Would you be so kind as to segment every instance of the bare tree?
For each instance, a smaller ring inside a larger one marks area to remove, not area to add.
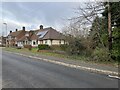
[[[67,26],[63,27],[62,31],[66,36],[68,34],[73,36],[77,38],[86,37],[88,35],[89,31],[89,29],[84,26],[82,26],[78,24],[71,23]]]
[[[93,22],[96,18],[97,17],[98,17],[102,16],[102,12],[103,12],[105,8],[102,2],[89,2],[85,3],[81,3],[79,7],[75,9],[75,12],[77,16],[73,17],[70,19],[67,20],[71,20],[69,21],[73,23],[73,25],[78,25],[81,27],[79,28],[83,30],[82,32],[85,32],[83,31],[87,29],[88,29],[87,32],[88,30],[87,34],[88,32],[89,34],[90,28],[91,27]],[[97,34],[99,39],[103,46],[104,46],[102,40],[100,39],[99,28],[97,29],[96,27]],[[97,21],[96,24],[99,25],[99,21]]]
[[[78,15],[76,17],[72,17],[71,19],[68,19],[72,21],[76,24],[85,25],[91,25],[94,19],[98,16],[100,16],[104,9],[104,7],[103,3],[99,2],[89,2],[85,3],[81,3],[79,7],[75,9],[76,11],[74,12]]]

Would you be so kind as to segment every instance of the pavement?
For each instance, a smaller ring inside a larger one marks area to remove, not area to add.
[[[118,81],[120,80],[113,78],[107,76],[109,75],[94,73],[90,72],[65,66],[66,65],[54,64],[56,63],[47,62],[48,59],[41,60],[36,58],[28,57],[17,54],[7,52],[3,51],[2,54],[2,87],[5,88],[118,88]],[[43,58],[42,56],[41,59]]]

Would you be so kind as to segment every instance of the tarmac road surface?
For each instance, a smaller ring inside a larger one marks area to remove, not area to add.
[[[17,55],[2,51],[2,87],[5,88],[118,88],[118,79],[111,78],[106,75],[105,75],[94,73],[89,72],[81,70],[68,67],[60,65],[55,64],[48,62],[43,61],[29,58],[20,56],[21,55]]]

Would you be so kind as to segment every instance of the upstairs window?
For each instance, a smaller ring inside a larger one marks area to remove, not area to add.
[[[8,39],[11,39],[11,36],[8,36]]]
[[[27,34],[26,32],[25,36],[29,36],[28,32]]]

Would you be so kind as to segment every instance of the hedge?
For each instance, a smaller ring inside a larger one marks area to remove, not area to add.
[[[32,48],[32,46],[30,45],[24,45],[24,48],[28,48],[30,51]]]
[[[38,46],[38,50],[49,50],[50,48],[50,46],[45,44],[41,44],[39,45]]]

